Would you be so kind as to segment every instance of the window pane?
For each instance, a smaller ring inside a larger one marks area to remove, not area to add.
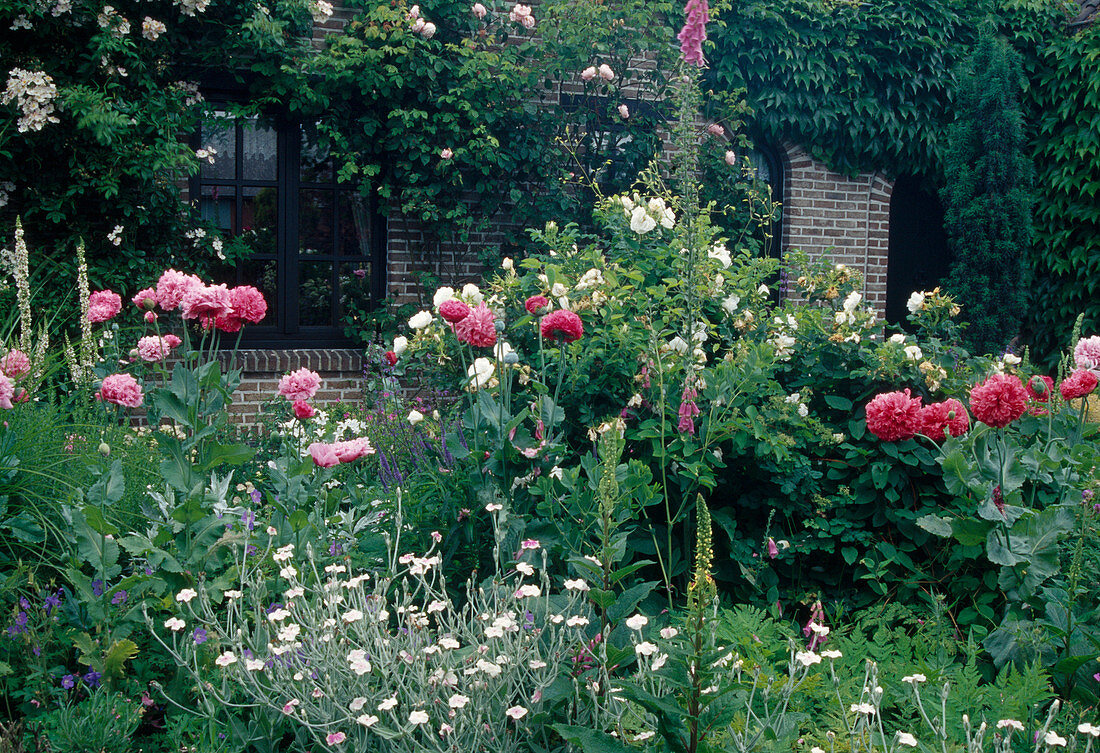
[[[371,257],[371,241],[375,231],[373,214],[370,210],[370,200],[356,191],[344,190],[339,192],[340,212],[341,247],[340,252],[343,256]]]
[[[333,179],[333,162],[329,154],[318,145],[310,140],[308,134],[303,133],[301,147],[301,167],[300,180],[304,183],[331,183]]]
[[[214,122],[203,124],[201,128],[200,143],[200,148],[212,148],[216,150],[213,165],[206,160],[201,160],[201,178],[207,179],[230,180],[235,178],[236,132],[233,120],[220,118]],[[224,115],[222,112],[215,115]]]
[[[248,180],[277,180],[277,139],[275,130],[258,125],[254,118],[243,122],[242,127],[243,179]]]
[[[257,254],[274,254],[276,250],[277,232],[278,194],[277,189],[268,187],[243,186],[242,190],[243,196],[241,226],[240,235]]]
[[[299,324],[303,326],[320,325],[329,326],[334,324],[332,314],[333,290],[333,262],[302,261],[299,266],[299,288],[298,292],[299,314]]]
[[[371,302],[372,269],[370,262],[344,262],[339,265],[339,294],[338,309],[340,321],[350,318],[354,321],[364,321],[365,314],[369,311]]]
[[[299,211],[299,235],[300,253],[304,255],[332,255],[334,251],[334,189],[301,189],[299,193],[300,200]]]
[[[217,186],[205,185],[201,187],[200,200],[200,217],[204,220],[213,222],[223,233],[231,235],[235,233],[238,226],[235,215],[236,209],[236,204],[235,200],[236,190],[234,186]]]

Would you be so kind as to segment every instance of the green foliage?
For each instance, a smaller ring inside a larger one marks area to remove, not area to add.
[[[1031,241],[1031,191],[1033,168],[1026,149],[1020,103],[1022,84],[1019,55],[987,29],[961,71],[956,120],[950,127],[945,163],[946,185],[942,193],[945,209],[945,227],[954,259],[944,286],[963,304],[963,316],[970,326],[963,336],[974,352],[1002,350],[1019,331],[1027,300],[1025,260]]]
[[[52,710],[43,715],[40,722],[52,749],[58,753],[124,753],[131,750],[131,739],[141,720],[142,709],[141,704],[105,690],[100,690],[91,694],[87,699],[76,703],[66,703],[56,710]]]

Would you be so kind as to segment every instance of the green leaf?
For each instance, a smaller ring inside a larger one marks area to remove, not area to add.
[[[835,409],[847,412],[852,410],[853,406],[853,401],[842,396],[831,394],[826,394],[823,398],[826,404]]]
[[[951,519],[938,516],[933,514],[929,514],[917,519],[917,523],[919,527],[937,536],[944,537],[951,536],[953,532],[951,524]]]
[[[569,725],[558,723],[551,726],[566,741],[580,748],[583,753],[634,753],[634,749],[627,746],[617,738],[603,732],[580,726]]]
[[[964,546],[974,546],[980,544],[985,540],[993,527],[992,523],[980,520],[955,518],[951,520],[952,535]]]
[[[104,669],[104,674],[108,676],[122,677],[125,662],[138,654],[138,645],[129,639],[124,639],[113,642],[105,654],[103,663]]]

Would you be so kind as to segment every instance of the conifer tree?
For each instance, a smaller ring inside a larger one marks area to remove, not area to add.
[[[964,333],[972,352],[1001,352],[1019,332],[1025,310],[1028,282],[1024,257],[1031,244],[1031,203],[1029,194],[1034,169],[1024,151],[1025,139],[1020,103],[1023,82],[1018,54],[987,25],[983,30],[972,54],[960,67],[957,118],[949,129],[942,197],[945,209],[945,227],[954,258],[944,285],[963,307],[962,318],[970,325]]]

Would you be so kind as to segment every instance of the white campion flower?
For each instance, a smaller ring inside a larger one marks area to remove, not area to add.
[[[1008,729],[1022,732],[1024,729],[1024,724],[1018,720],[1012,719],[1002,719],[997,722],[996,727],[998,729]]]
[[[519,587],[515,593],[515,598],[533,598],[541,595],[541,590],[539,586],[532,584],[526,584]]]
[[[186,588],[178,592],[175,598],[176,602],[188,603],[198,595],[194,589]]]
[[[1083,723],[1077,726],[1077,732],[1083,734],[1087,734],[1093,737],[1100,737],[1100,727],[1095,726],[1090,723]]]
[[[589,624],[589,620],[583,616],[576,615],[569,617],[566,621],[566,625],[569,627],[582,627]]]
[[[651,665],[651,669],[654,671],[661,669],[665,664],[669,658],[667,654],[661,653],[652,659]]]
[[[222,667],[226,667],[237,662],[237,658],[232,651],[226,651],[215,659],[215,664]]]
[[[914,674],[905,676],[902,678],[902,682],[909,683],[922,683],[927,681],[927,677],[921,673],[914,673]]]
[[[672,627],[664,627],[659,632],[660,636],[664,639],[669,640],[675,637],[679,632],[676,628]]]
[[[342,621],[346,624],[351,624],[359,621],[363,619],[363,612],[357,609],[353,609],[346,612],[342,615]]]
[[[365,714],[357,717],[356,722],[361,725],[368,728],[376,724],[379,720],[378,716]]]
[[[863,702],[865,703],[855,703],[850,705],[850,712],[871,715],[875,714],[875,708],[872,704]]]
[[[352,712],[357,712],[361,710],[366,704],[368,699],[360,696],[353,699],[349,705],[349,710]]]
[[[526,708],[517,705],[507,709],[505,713],[508,717],[515,721],[517,721],[524,717],[528,712]]]
[[[1066,738],[1062,737],[1052,730],[1047,732],[1043,739],[1045,744],[1049,746],[1065,747],[1067,743]]]
[[[260,671],[264,670],[264,661],[257,659],[251,658],[246,660],[245,665],[247,670],[251,672]]]
[[[432,322],[433,318],[430,312],[422,310],[411,317],[408,321],[408,326],[414,330],[419,330],[427,326]]]
[[[391,696],[378,704],[377,709],[380,711],[389,711],[396,707],[398,703],[396,696]]]
[[[532,659],[528,661],[528,665],[529,669],[534,670],[544,668],[548,665],[545,661],[538,659]]]
[[[284,620],[290,616],[290,612],[288,610],[280,608],[272,611],[268,615],[269,621],[276,622]]]
[[[516,564],[516,571],[526,576],[530,576],[534,574],[535,570],[534,570],[533,566],[526,562],[520,562]]]
[[[658,648],[655,644],[645,641],[635,645],[635,653],[639,656],[652,656],[658,652]]]
[[[838,650],[831,649],[821,651],[821,655],[825,658],[832,659],[837,659],[842,657],[842,652]]]
[[[235,589],[231,589],[224,592],[224,596],[229,599],[237,599],[243,597],[243,592],[239,590]]]
[[[408,723],[415,725],[419,725],[426,724],[429,720],[429,716],[427,712],[420,709],[418,709],[411,712],[408,717]]]
[[[183,629],[186,625],[185,621],[177,617],[171,617],[164,622],[164,627],[169,629],[174,632],[177,632]]]
[[[643,742],[650,739],[655,736],[656,732],[649,730],[636,734],[632,739],[633,742]]]
[[[724,269],[728,269],[732,264],[731,256],[728,250],[724,244],[717,244],[708,251],[708,257],[714,259],[718,260]]]
[[[912,315],[922,310],[925,302],[926,294],[915,290],[908,299],[906,305],[908,310]]]
[[[648,618],[645,616],[640,614],[636,614],[625,620],[626,627],[636,631],[641,631],[648,622]]]
[[[831,629],[827,626],[819,624],[812,620],[809,625],[810,630],[816,635],[823,637],[828,635]]]
[[[798,651],[795,656],[796,661],[804,667],[808,667],[821,662],[821,656],[811,651]]]
[[[916,747],[918,743],[917,739],[912,734],[905,732],[897,732],[897,742],[908,747]]]
[[[564,585],[567,590],[573,590],[582,592],[590,590],[590,587],[585,580],[577,578],[579,579],[568,579],[564,581]]]

